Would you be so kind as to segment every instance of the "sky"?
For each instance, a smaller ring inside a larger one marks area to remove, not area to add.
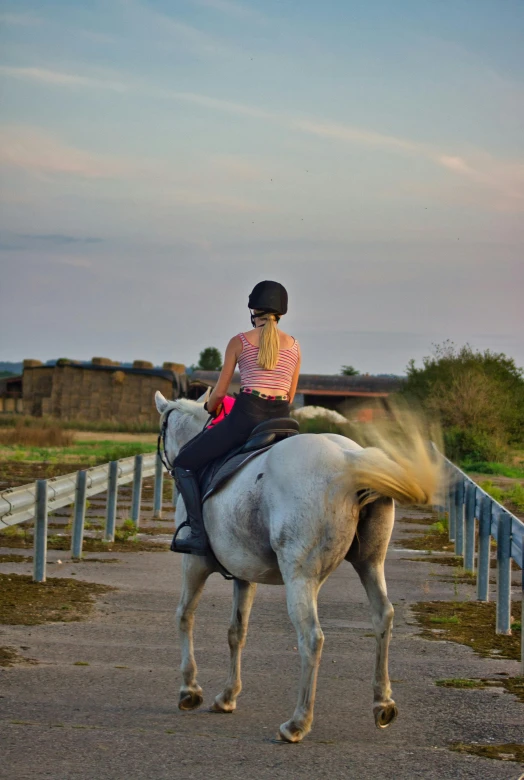
[[[52,1],[2,0],[0,20],[0,360],[107,357],[193,364],[207,345],[224,349],[231,336],[250,327],[246,298],[261,279],[276,279],[288,288],[290,309],[280,326],[300,340],[304,373],[335,373],[349,363],[362,372],[403,374],[410,359],[419,361],[443,340],[508,354],[524,367],[524,6],[521,0],[323,0],[58,0]]]

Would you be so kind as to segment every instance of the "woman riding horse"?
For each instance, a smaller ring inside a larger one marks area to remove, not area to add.
[[[226,349],[223,367],[216,385],[204,407],[213,416],[218,414],[237,365],[240,372],[240,393],[229,415],[219,425],[206,428],[181,449],[173,464],[176,483],[184,501],[190,526],[190,535],[182,539],[173,538],[172,551],[205,556],[210,550],[203,522],[200,492],[195,472],[211,461],[246,442],[254,428],[263,421],[287,416],[296,391],[300,369],[300,348],[297,340],[278,329],[279,318],[287,312],[288,300],[287,290],[275,281],[262,281],[255,286],[248,299],[253,329],[235,336],[230,340]]]

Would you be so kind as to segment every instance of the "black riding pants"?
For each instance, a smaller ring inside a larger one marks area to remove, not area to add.
[[[229,415],[218,424],[206,429],[189,441],[180,451],[173,463],[173,467],[179,467],[193,471],[197,471],[211,461],[246,442],[254,428],[262,422],[274,418],[289,416],[289,403],[285,401],[272,401],[248,394],[240,393]]]

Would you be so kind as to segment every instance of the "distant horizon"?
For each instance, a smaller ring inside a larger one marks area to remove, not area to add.
[[[4,361],[0,360],[0,372],[9,370],[4,366],[19,366],[23,369],[23,360],[40,360],[43,366],[53,366],[60,360],[67,360],[84,365],[92,365],[92,359],[87,360],[74,358],[50,358],[46,360],[42,360],[32,357],[17,361]],[[377,373],[373,374],[365,372],[358,372],[357,376],[372,376],[381,377],[402,378],[406,374],[402,375],[387,373]],[[134,361],[120,361],[116,358],[108,358],[115,361],[115,368],[119,366],[132,369]],[[203,371],[208,369],[201,369],[195,366],[183,364],[187,372],[189,369],[192,373],[195,371]],[[163,369],[162,363],[158,364],[153,364],[153,368],[161,370]],[[318,372],[309,372],[301,371],[301,374],[322,375]],[[342,372],[325,374],[331,376],[343,376]],[[171,361],[162,361],[165,362],[173,362]]]

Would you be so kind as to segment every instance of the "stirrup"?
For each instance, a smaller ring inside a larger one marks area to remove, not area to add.
[[[185,527],[190,526],[190,522],[187,519],[177,527],[174,534],[172,541],[171,540],[170,550],[174,552],[177,552],[176,545],[176,540],[179,533],[181,529]]]

